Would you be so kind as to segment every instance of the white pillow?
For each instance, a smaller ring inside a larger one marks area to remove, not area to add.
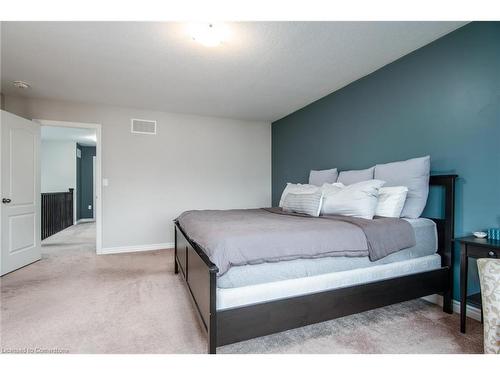
[[[301,194],[306,193],[313,193],[317,192],[320,188],[319,187],[315,185],[305,184],[299,184],[287,183],[287,184],[281,196],[280,202],[279,203],[279,207],[283,207],[283,203],[285,196],[289,193]]]
[[[360,182],[370,180],[374,178],[374,172],[375,166],[367,169],[361,170],[357,170],[341,171],[336,181],[344,184],[349,185]]]
[[[347,187],[342,183],[338,182],[336,183],[331,183],[333,184],[326,183],[322,185],[321,189],[326,197],[327,194],[331,194],[330,195],[338,192],[342,190]]]
[[[283,211],[299,213],[306,214],[311,216],[318,217],[320,213],[322,205],[323,193],[319,188],[316,192],[312,193],[289,193],[285,196],[283,204]]]
[[[325,183],[334,183],[337,181],[338,173],[337,168],[332,168],[334,169],[324,170],[312,170],[310,171],[309,180],[309,184],[318,186],[322,186]]]
[[[406,200],[408,189],[406,186],[396,186],[394,187],[383,187],[379,189],[378,204],[375,213],[376,216],[389,217],[395,217],[399,218],[403,209]]]
[[[344,186],[340,183],[332,184],[326,184],[322,187],[324,194],[321,214],[333,214],[371,219],[373,218],[377,206],[379,190],[385,182],[380,180],[369,180],[356,183],[348,186]]]
[[[379,164],[375,166],[374,178],[386,181],[386,186],[407,186],[409,190],[401,216],[408,218],[418,218],[422,213],[426,205],[429,191],[430,161],[430,156],[426,156],[402,161],[383,164]]]

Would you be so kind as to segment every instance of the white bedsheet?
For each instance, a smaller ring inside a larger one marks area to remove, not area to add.
[[[441,257],[437,254],[365,268],[361,268],[306,277],[297,278],[232,288],[217,288],[217,310],[221,310],[268,301],[307,294],[339,288],[405,275],[437,269],[441,267]]]

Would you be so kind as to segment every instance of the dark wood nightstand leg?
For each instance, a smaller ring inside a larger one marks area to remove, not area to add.
[[[468,261],[466,244],[462,244],[461,247],[460,277],[460,289],[461,295],[460,300],[461,298],[460,309],[460,331],[465,334],[466,330],[466,323],[467,289],[467,279]]]

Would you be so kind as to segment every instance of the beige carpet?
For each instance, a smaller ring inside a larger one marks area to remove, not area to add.
[[[179,276],[173,274],[173,250],[96,256],[94,223],[87,223],[71,227],[44,241],[42,260],[5,276],[1,280],[1,347],[3,351],[23,349],[56,349],[73,353],[204,353],[206,349],[205,337],[199,326],[187,292]],[[443,314],[440,308],[419,299],[400,304],[219,348],[220,353],[482,353],[482,325],[469,319],[467,335],[460,334],[458,316]]]

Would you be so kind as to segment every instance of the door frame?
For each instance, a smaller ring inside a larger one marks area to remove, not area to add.
[[[93,156],[93,180],[93,184],[92,188],[93,196],[92,206],[93,210],[93,218],[95,221],[96,215],[96,186],[97,182],[96,171],[96,156]]]
[[[96,175],[95,184],[95,204],[94,208],[96,228],[96,253],[100,255],[102,248],[102,159],[101,124],[97,123],[73,122],[38,119],[33,119],[33,121],[37,122],[42,126],[49,126],[62,127],[77,128],[92,129],[96,130],[96,160],[95,177]]]

